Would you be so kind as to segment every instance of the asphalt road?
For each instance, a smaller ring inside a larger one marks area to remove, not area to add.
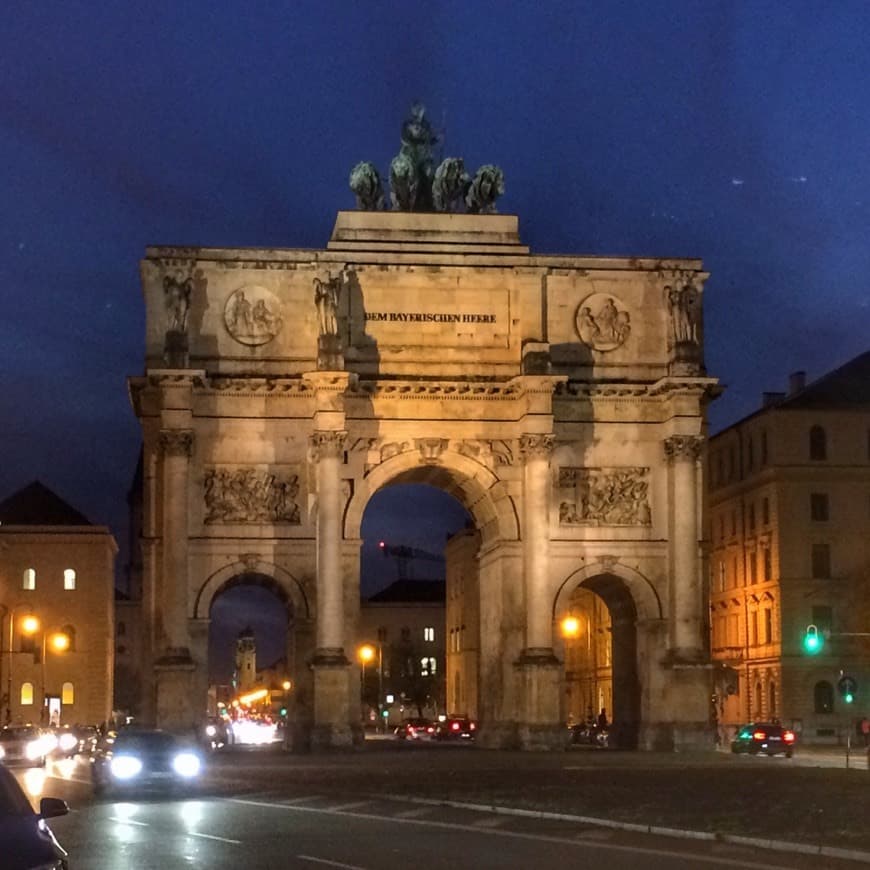
[[[376,752],[353,755],[295,757],[267,751],[237,752],[214,756],[199,794],[187,796],[160,795],[125,799],[96,799],[91,792],[86,758],[17,774],[35,802],[44,794],[67,799],[72,812],[50,824],[71,857],[73,870],[174,870],[178,868],[351,868],[361,870],[420,867],[430,870],[474,868],[536,868],[541,867],[676,868],[821,868],[856,867],[854,863],[710,841],[696,841],[602,828],[596,825],[504,813],[474,811],[420,798],[407,779],[395,782],[390,770],[444,768],[448,771],[483,765],[490,772],[502,765],[517,766],[509,757],[441,746],[418,752],[412,747],[378,747]],[[523,756],[528,768],[570,769],[576,756]]]

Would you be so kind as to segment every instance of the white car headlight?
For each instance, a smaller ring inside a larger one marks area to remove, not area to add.
[[[2,760],[5,756],[5,750],[1,745],[0,747],[0,760]]]
[[[176,755],[173,760],[173,767],[176,773],[180,776],[188,778],[194,777],[200,772],[200,759],[193,753],[187,752],[183,752]]]
[[[61,750],[65,751],[69,751],[78,745],[78,740],[72,733],[65,733],[60,736],[58,743]]]
[[[44,745],[41,739],[38,739],[27,742],[25,749],[26,757],[30,760],[35,760],[45,754],[45,750]]]
[[[217,733],[217,728],[213,725],[208,725],[205,730],[205,732],[208,737],[214,737]]]
[[[126,755],[120,755],[112,758],[110,765],[110,769],[112,774],[115,778],[124,780],[133,778],[141,772],[142,768],[142,763],[137,757]]]

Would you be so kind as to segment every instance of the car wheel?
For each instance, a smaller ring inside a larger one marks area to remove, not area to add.
[[[791,750],[787,750],[785,753],[785,757],[790,759],[793,755],[793,753]]]

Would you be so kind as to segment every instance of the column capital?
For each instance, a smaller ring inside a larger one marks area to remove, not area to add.
[[[555,439],[552,434],[528,434],[520,436],[519,447],[521,456],[526,461],[532,458],[541,458],[548,459],[553,450]]]
[[[676,435],[665,439],[663,443],[666,458],[670,462],[680,459],[695,461],[700,457],[705,440],[702,436]]]
[[[330,430],[328,431],[316,431],[309,437],[309,445],[315,462],[321,459],[341,457],[345,447],[347,432],[343,430]]]
[[[167,456],[192,456],[194,440],[194,434],[192,430],[182,430],[166,429],[160,431],[159,440],[159,445],[163,454]]]

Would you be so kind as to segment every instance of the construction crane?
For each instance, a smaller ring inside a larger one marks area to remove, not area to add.
[[[425,550],[403,545],[390,545],[383,541],[379,541],[379,547],[384,557],[396,559],[398,575],[400,580],[414,579],[411,564],[412,560],[420,560],[444,563],[443,555],[430,552]]]

